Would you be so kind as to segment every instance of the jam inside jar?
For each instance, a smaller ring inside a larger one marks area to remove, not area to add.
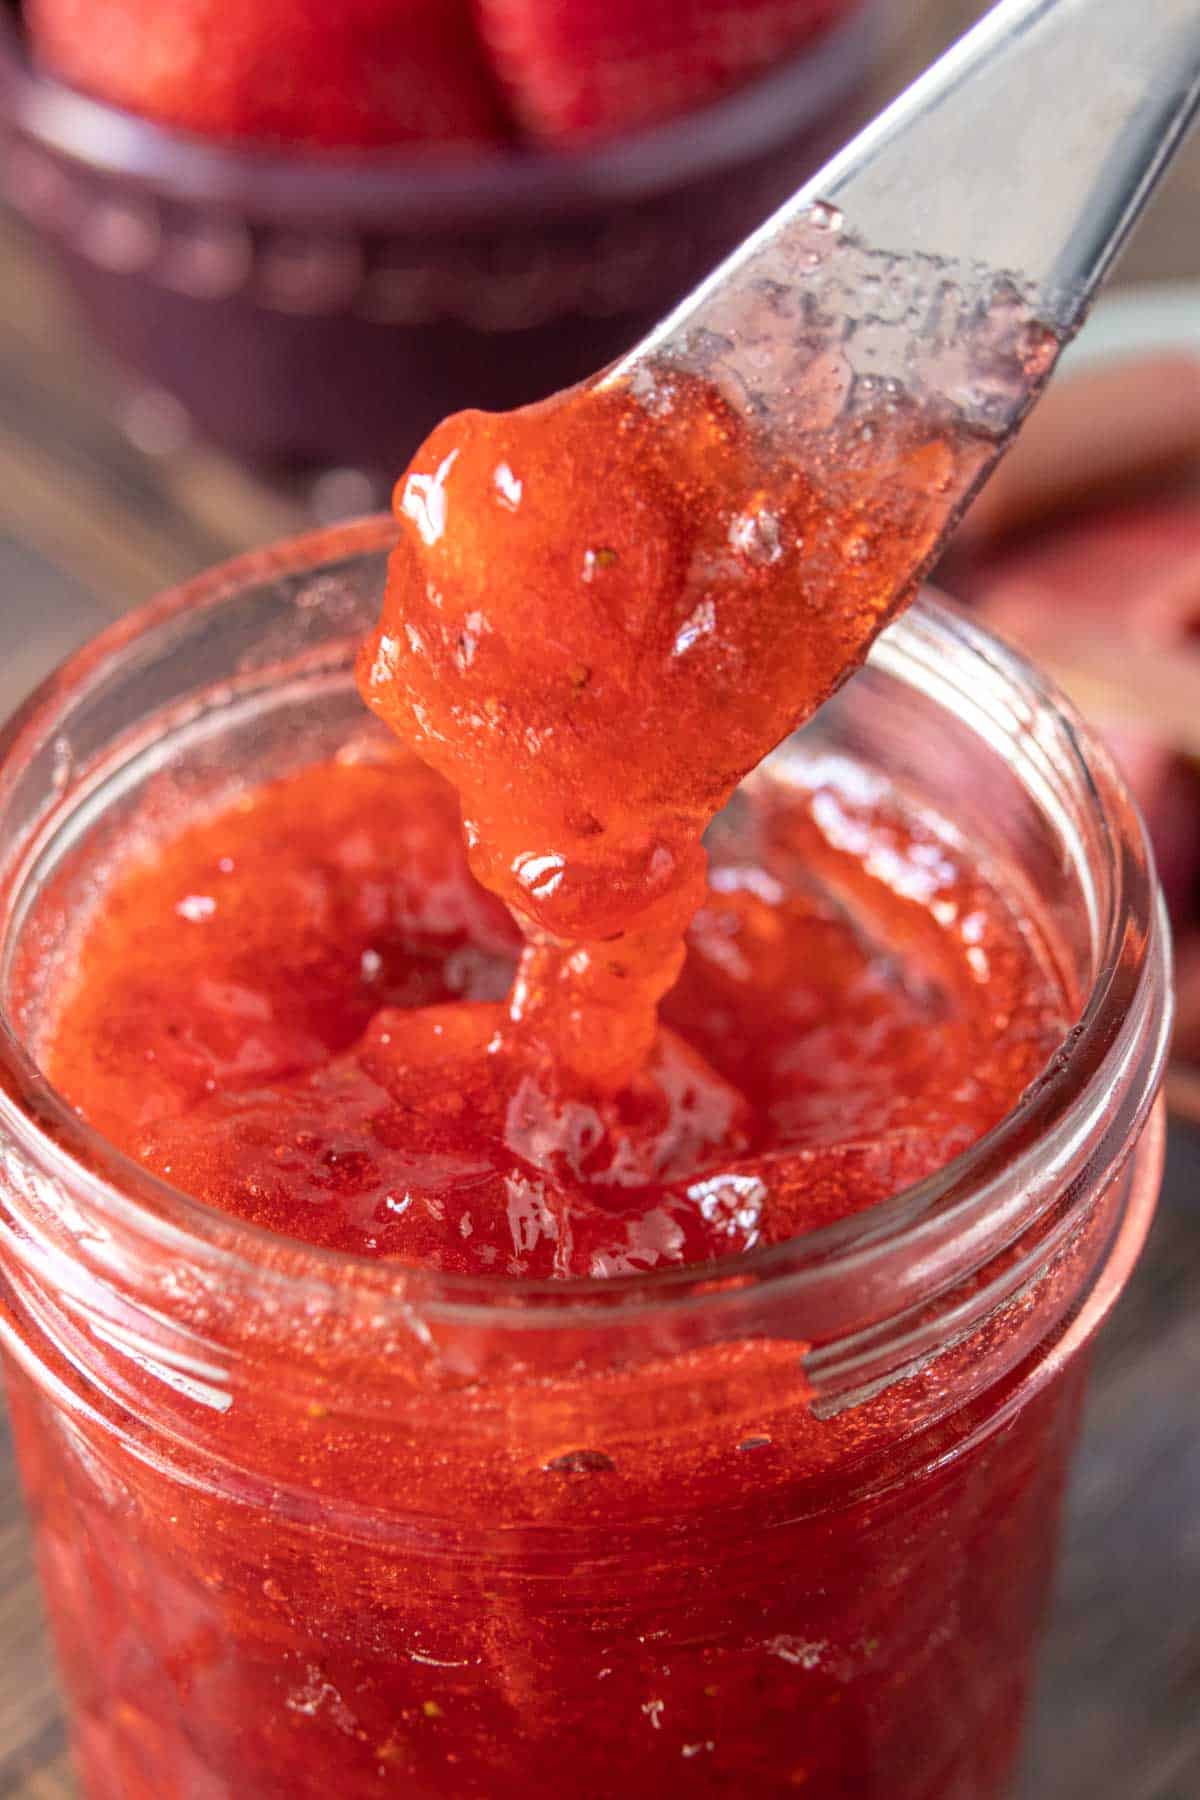
[[[882,638],[866,667],[777,758],[826,756],[873,769],[995,861],[1054,947],[1077,1021],[1046,1073],[1003,1121],[940,1172],[852,1216],[723,1262],[582,1281],[438,1271],[282,1237],[181,1195],[90,1128],[38,1074],[37,1056],[78,910],[148,816],[183,819],[233,794],[370,742],[350,673],[355,644],[372,619],[392,528],[371,522],[251,557],[151,606],[76,658],[9,728],[0,765],[4,1337],[12,1414],[86,1793],[94,1800],[403,1794],[425,1800],[725,1794],[885,1800],[993,1800],[1009,1779],[1092,1333],[1123,1285],[1149,1222],[1162,1146],[1153,1106],[1169,1022],[1164,924],[1141,827],[1107,756],[1019,661],[936,602],[926,601]]]

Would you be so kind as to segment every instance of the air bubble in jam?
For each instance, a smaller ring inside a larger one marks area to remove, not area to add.
[[[73,747],[67,738],[60,736],[55,738],[52,748],[53,763],[52,774],[52,784],[56,792],[62,793],[70,786],[75,770],[75,759]]]
[[[809,210],[809,216],[814,226],[823,232],[836,233],[840,231],[844,223],[844,217],[840,209],[830,203],[819,200],[813,203]]]

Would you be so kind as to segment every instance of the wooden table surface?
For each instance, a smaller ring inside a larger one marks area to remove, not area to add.
[[[1173,1123],[1163,1200],[1146,1254],[1104,1337],[1068,1510],[1063,1563],[1030,1733],[1021,1800],[1200,1800],[1200,1136],[1198,1132]],[[272,488],[202,447],[179,442],[170,419],[128,393],[78,327],[17,224],[0,216],[0,718],[46,667],[122,608],[236,550],[285,534],[321,515],[361,509],[365,497],[353,477],[338,477],[301,496]],[[8,1440],[0,1423],[0,1800],[64,1800],[75,1794]],[[1200,151],[1198,145],[1177,164],[1126,254],[1118,279],[1195,277],[1200,269]],[[882,91],[894,88],[983,8],[973,0],[907,0],[896,8],[893,46]]]

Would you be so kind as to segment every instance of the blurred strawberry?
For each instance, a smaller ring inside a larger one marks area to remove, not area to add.
[[[27,0],[25,11],[35,56],[59,78],[103,99],[179,129],[226,140],[333,147],[376,147],[420,142],[465,145],[489,143],[504,135],[503,113],[476,39],[466,0],[224,0]]]
[[[1166,349],[1107,363],[1056,380],[1024,426],[1013,452],[1005,459],[967,515],[958,535],[959,552],[976,552],[1040,523],[1104,501],[1119,502],[1128,510],[1130,500],[1194,479],[1200,459],[1200,358],[1191,353]],[[1137,557],[1138,544],[1129,539],[1130,556]]]
[[[1177,1001],[1177,1018],[1175,1046],[1180,1057],[1200,1069],[1200,929],[1193,925],[1192,929],[1179,936],[1175,948],[1175,970]],[[1196,1085],[1196,1098],[1198,1105],[1197,1116],[1200,1116],[1200,1084]]]
[[[1169,651],[1189,645],[1200,655],[1200,505],[1192,500],[1101,509],[1042,529],[978,564],[966,583],[989,625],[1051,670],[1104,731],[1134,791],[1150,829],[1167,898],[1176,920],[1184,920],[1194,908],[1200,869],[1200,779],[1184,745],[1176,744],[1168,717],[1131,694],[1098,691],[1089,674],[1094,646],[1105,649],[1105,671],[1114,665],[1108,649]]]
[[[1200,892],[1200,785],[1193,729],[1180,730],[1180,706],[1194,716],[1186,693],[1165,694],[1166,681],[1191,680],[1177,650],[1200,656],[1200,505],[1194,493],[1200,458],[1200,359],[1186,351],[1162,350],[1094,367],[1056,382],[1022,431],[1017,444],[967,516],[941,573],[953,593],[979,602],[989,624],[1051,670],[1106,734],[1148,821],[1167,898],[1178,928],[1195,917]]]
[[[794,50],[850,8],[846,0],[474,0],[480,33],[509,92],[516,115],[530,136],[550,144],[569,145],[656,122],[701,106]]]

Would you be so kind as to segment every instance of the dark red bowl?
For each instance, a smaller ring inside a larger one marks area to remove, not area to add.
[[[480,159],[406,153],[294,154],[232,149],[168,130],[68,89],[31,67],[16,23],[0,10],[0,146],[4,192],[56,256],[94,332],[142,383],[168,391],[183,404],[199,432],[245,458],[277,466],[340,465],[394,472],[439,416],[469,403],[498,409],[529,400],[588,374],[621,353],[792,189],[852,129],[870,62],[880,5],[856,0],[845,19],[801,56],[760,82],[705,111],[581,155],[507,151]]]

